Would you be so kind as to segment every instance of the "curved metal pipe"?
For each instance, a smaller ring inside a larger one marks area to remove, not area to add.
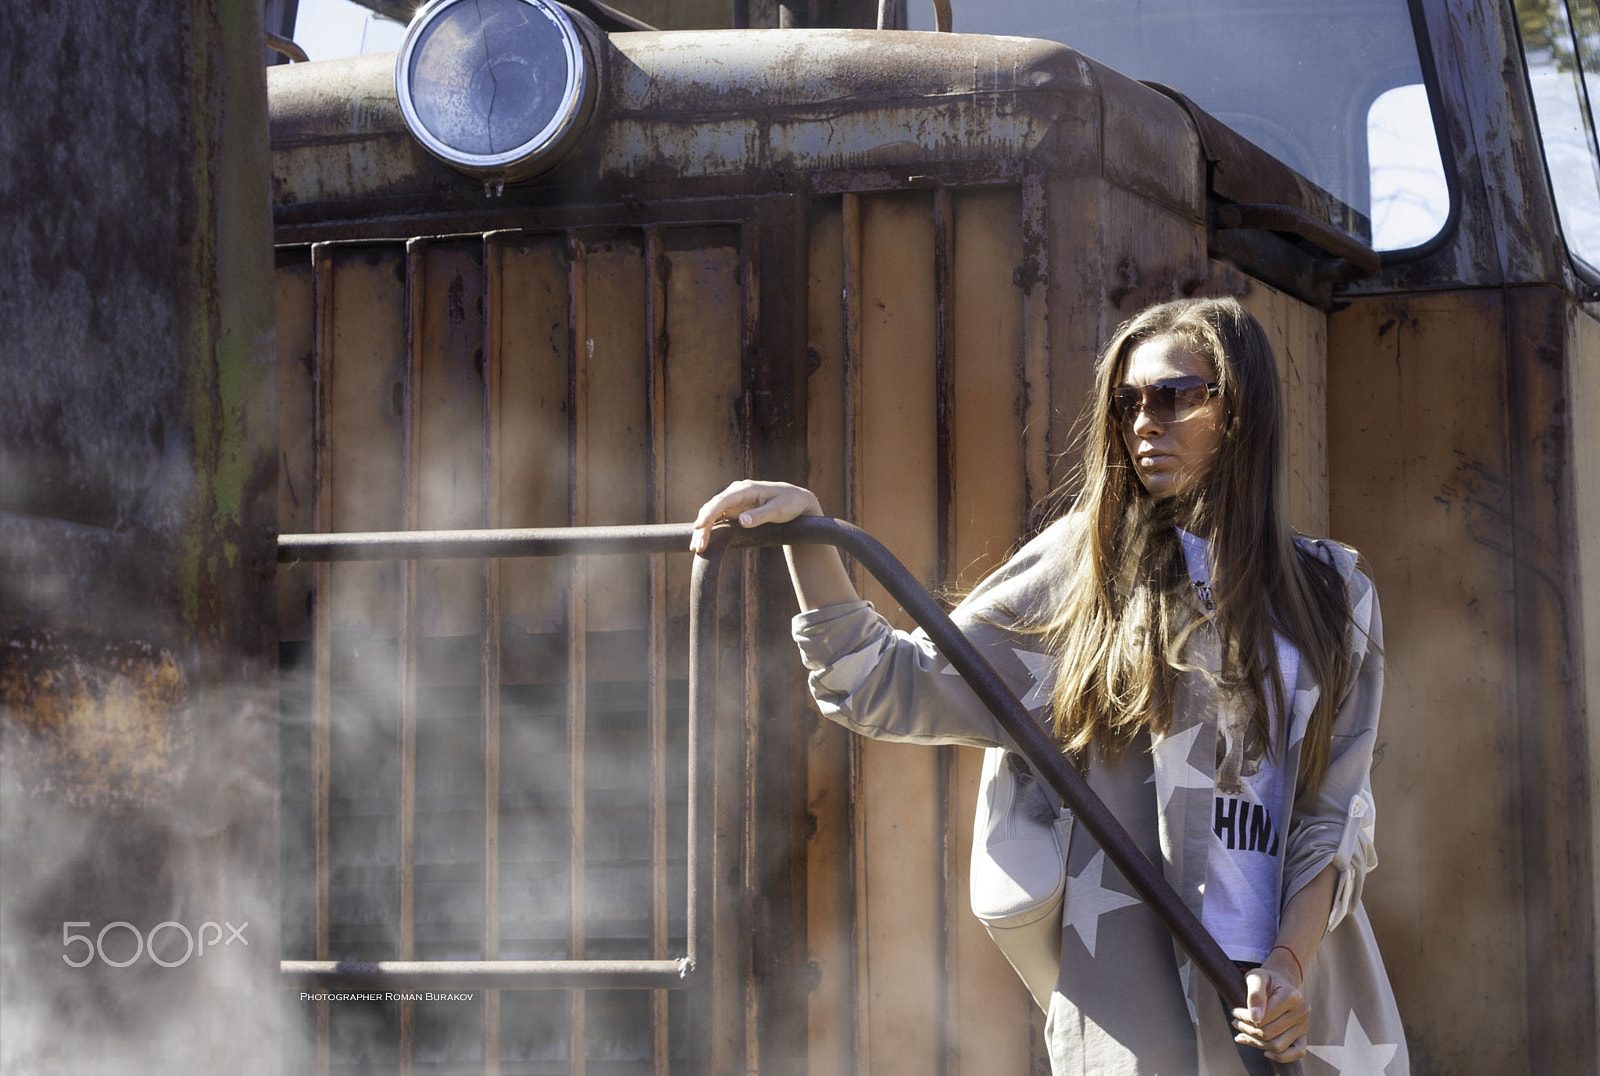
[[[302,48],[289,38],[268,31],[264,33],[266,48],[289,57],[292,62],[309,62],[309,56]]]
[[[1240,971],[1145,854],[991,666],[914,576],[877,539],[849,523],[820,516],[734,534],[730,545],[831,544],[851,554],[915,620],[993,714],[1028,762],[1074,812],[1076,817],[1231,1008],[1245,1006],[1248,988]],[[1302,1066],[1297,1062],[1277,1068],[1285,1076],[1299,1076]]]

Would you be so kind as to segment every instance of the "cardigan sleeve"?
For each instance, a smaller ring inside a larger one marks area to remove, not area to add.
[[[793,634],[808,672],[810,691],[824,715],[854,731],[881,740],[929,743],[952,743],[988,747],[1002,742],[994,719],[924,633],[895,631],[869,602],[857,601],[803,613],[793,619]]]
[[[922,630],[908,633],[894,629],[867,601],[854,601],[802,613],[793,619],[793,634],[808,672],[811,692],[824,715],[857,732],[882,740],[1013,747],[1008,735]],[[1041,603],[1048,601],[1058,568],[1065,526],[1060,521],[1041,534],[975,588],[950,615],[1032,713],[1043,721],[1048,709],[1055,662],[1044,653],[1043,639],[1015,626],[1036,619]]]
[[[1384,673],[1381,612],[1372,580],[1355,568],[1355,552],[1341,548],[1333,555],[1346,580],[1351,606],[1352,653],[1356,671],[1335,712],[1331,733],[1329,768],[1319,787],[1302,792],[1296,800],[1288,839],[1283,896],[1284,904],[1331,862],[1336,872],[1335,892],[1326,929],[1331,932],[1360,900],[1365,876],[1378,863],[1374,842],[1375,807],[1370,776],[1376,742]]]

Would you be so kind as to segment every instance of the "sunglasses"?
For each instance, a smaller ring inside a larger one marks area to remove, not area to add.
[[[1158,423],[1169,423],[1182,421],[1194,415],[1213,396],[1220,392],[1220,382],[1207,382],[1199,376],[1192,375],[1162,380],[1140,387],[1124,385],[1111,389],[1111,404],[1120,421],[1131,422],[1142,412]]]

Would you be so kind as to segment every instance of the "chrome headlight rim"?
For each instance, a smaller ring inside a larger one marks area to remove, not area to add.
[[[480,179],[506,181],[528,178],[556,164],[591,114],[598,82],[585,29],[569,10],[549,0],[509,0],[534,9],[547,18],[559,32],[567,74],[559,108],[541,130],[514,148],[493,154],[472,153],[443,141],[427,127],[416,107],[410,88],[410,71],[426,29],[450,9],[476,0],[430,0],[414,14],[396,57],[394,86],[407,129],[429,153],[456,169]]]

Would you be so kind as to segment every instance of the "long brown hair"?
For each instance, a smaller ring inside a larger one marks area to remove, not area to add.
[[[1273,752],[1286,738],[1270,729],[1266,690],[1285,698],[1273,637],[1274,627],[1294,642],[1321,690],[1302,748],[1299,788],[1316,788],[1327,768],[1333,714],[1351,670],[1348,598],[1334,566],[1297,546],[1288,519],[1283,403],[1271,346],[1258,321],[1234,299],[1183,300],[1149,308],[1121,326],[1099,357],[1093,393],[1078,427],[1082,461],[1067,491],[1083,525],[1070,529],[1077,548],[1063,551],[1064,597],[1040,631],[1059,660],[1053,700],[1055,731],[1064,748],[1079,753],[1092,746],[1113,757],[1140,731],[1165,734],[1180,674],[1199,667],[1185,652],[1199,619],[1186,593],[1190,585],[1176,525],[1210,540],[1214,570],[1211,582],[1221,660],[1218,689],[1244,700]],[[1185,494],[1157,501],[1146,492],[1129,459],[1110,397],[1136,346],[1155,338],[1171,338],[1213,366],[1226,412],[1221,443],[1206,473]]]

